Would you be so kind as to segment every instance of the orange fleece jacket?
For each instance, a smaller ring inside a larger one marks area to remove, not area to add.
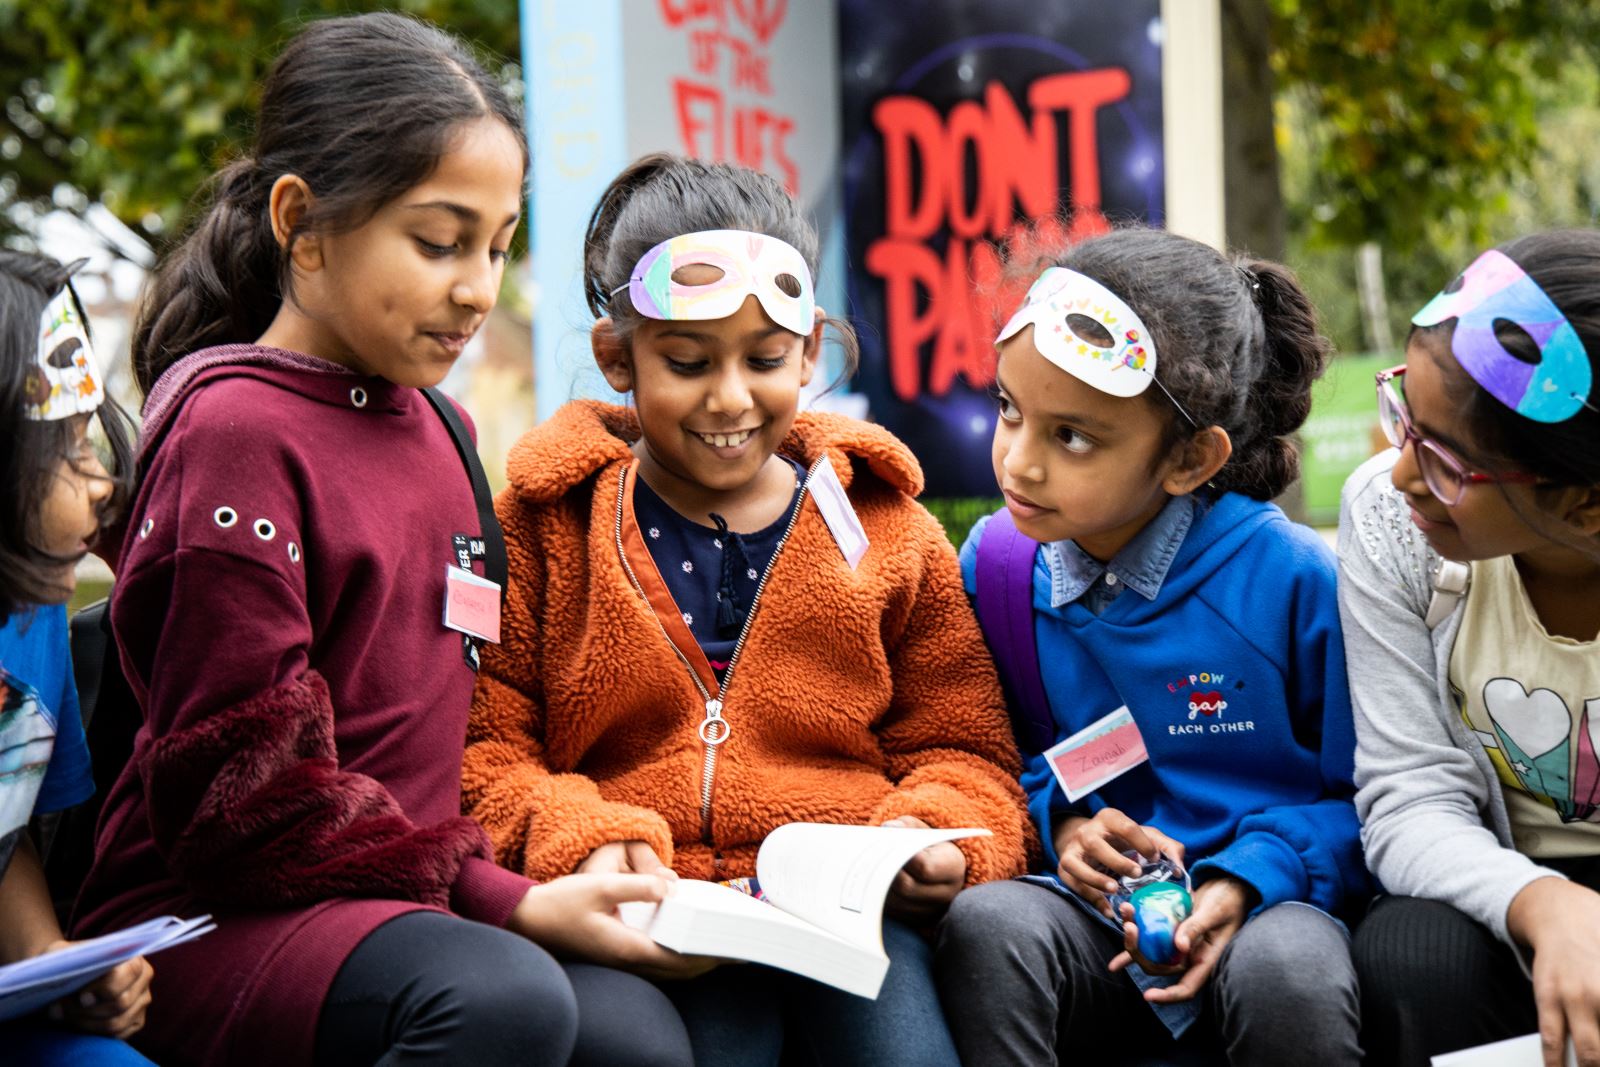
[[[510,579],[500,646],[487,647],[474,699],[463,771],[465,809],[488,831],[501,864],[541,880],[569,873],[597,846],[618,840],[643,839],[684,877],[716,879],[753,875],[757,847],[771,830],[793,820],[867,825],[910,814],[936,827],[985,826],[994,836],[963,841],[969,884],[1023,873],[1029,823],[1016,777],[1020,766],[996,673],[963,590],[955,554],[937,521],[912,497],[922,488],[921,470],[905,445],[880,427],[829,414],[801,413],[782,450],[808,466],[825,454],[840,478],[872,544],[856,570],[851,571],[809,493],[772,570],[723,701],[730,733],[715,755],[708,834],[701,825],[706,749],[698,734],[706,704],[649,606],[623,567],[617,540],[618,489],[639,429],[629,409],[577,400],[522,438],[508,457],[509,486],[496,501],[509,549]]]

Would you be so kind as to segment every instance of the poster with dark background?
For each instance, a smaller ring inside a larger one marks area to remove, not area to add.
[[[1042,2],[1035,0],[840,0],[839,19],[844,201],[851,315],[861,333],[862,365],[856,384],[869,398],[871,415],[908,443],[925,466],[930,497],[997,496],[989,455],[994,425],[994,335],[1032,279],[1004,279],[995,245],[1013,241],[1024,258],[1033,244],[1092,235],[1119,221],[1163,221],[1160,0]]]

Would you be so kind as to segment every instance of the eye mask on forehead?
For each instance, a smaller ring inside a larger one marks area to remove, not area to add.
[[[1096,280],[1065,267],[1048,267],[1031,286],[1022,305],[997,336],[996,344],[1002,343],[1032,324],[1035,349],[1048,361],[1101,392],[1120,397],[1138,396],[1152,384],[1157,362],[1156,349],[1144,324],[1124,301]]]
[[[27,369],[24,387],[25,418],[37,421],[55,421],[93,412],[105,398],[103,381],[87,332],[85,320],[75,293],[68,282],[46,306],[40,318],[35,363]]]
[[[634,308],[647,318],[671,321],[702,321],[726,318],[736,313],[749,295],[754,295],[770,319],[780,327],[803,336],[810,333],[814,324],[815,302],[812,279],[803,255],[790,244],[770,236],[741,230],[709,230],[672,237],[645,252],[632,272],[628,283],[613,290],[613,295],[626,288]],[[689,284],[674,277],[699,282],[704,277],[703,284]]]
[[[1574,328],[1534,279],[1504,253],[1489,249],[1468,266],[1447,291],[1441,292],[1411,318],[1414,325],[1428,328],[1453,318],[1457,320],[1451,340],[1452,352],[1464,370],[1496,400],[1525,417],[1542,423],[1562,423],[1586,407],[1591,408],[1592,371],[1588,354]],[[1539,347],[1539,360],[1530,364],[1507,350],[1496,335],[1496,322],[1511,322],[1527,333]]]

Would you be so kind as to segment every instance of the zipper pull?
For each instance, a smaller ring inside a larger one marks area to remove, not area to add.
[[[699,726],[699,734],[702,741],[709,746],[717,746],[725,741],[731,731],[731,725],[722,717],[723,703],[719,698],[712,697],[705,702],[705,718]]]

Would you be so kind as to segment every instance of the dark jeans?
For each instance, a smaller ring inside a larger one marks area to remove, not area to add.
[[[810,1062],[831,1067],[959,1067],[959,1060],[941,1012],[932,976],[932,948],[917,932],[893,920],[885,920],[883,938],[891,963],[877,1001],[868,1000],[784,971],[753,964],[726,964],[690,981],[661,983],[684,1017],[698,1067],[775,1067],[779,1064]]]
[[[1539,1027],[1531,982],[1524,976],[1512,948],[1479,923],[1445,903],[1406,897],[1385,897],[1378,900],[1356,933],[1353,954],[1361,985],[1363,1042],[1368,1050],[1367,1064],[1377,1067],[1426,1067],[1432,1056],[1536,1032]],[[1600,890],[1600,856],[1539,862],[1592,889]]]
[[[1250,919],[1226,947],[1201,996],[1205,1012],[1180,1041],[1174,1041],[1127,975],[1107,972],[1106,965],[1123,947],[1114,933],[1050,889],[1014,880],[979,885],[958,895],[940,930],[936,972],[952,1032],[965,1063],[985,1067],[1018,1064],[1040,1067],[1061,1062],[1190,1062],[1223,1057],[1232,1065],[1316,1064],[1320,1067],[1360,1064],[1358,994],[1345,930],[1326,914],[1299,904],[1279,904]]]
[[[592,1065],[688,1067],[693,1063],[683,1024],[668,1000],[650,982],[606,967],[558,962],[540,947],[508,931],[437,912],[412,912],[388,921],[363,940],[341,967],[320,1014],[315,1060],[330,1067],[365,1065],[460,1064],[469,1067]]]

